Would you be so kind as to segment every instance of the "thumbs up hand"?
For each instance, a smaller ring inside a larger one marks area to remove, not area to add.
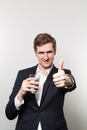
[[[65,87],[66,85],[66,77],[65,73],[63,69],[64,61],[62,58],[59,63],[58,72],[53,75],[53,81],[56,87]]]

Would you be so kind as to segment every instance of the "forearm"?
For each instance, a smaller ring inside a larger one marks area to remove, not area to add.
[[[14,99],[13,99],[9,101],[7,105],[5,110],[6,116],[9,120],[12,120],[16,118],[18,114],[18,110],[16,108],[14,101]]]
[[[11,120],[15,118],[16,118],[17,114],[18,116],[19,111],[21,108],[21,107],[24,103],[24,99],[21,99],[21,102],[17,96],[16,94],[16,97],[12,100],[9,101],[6,107],[5,112],[8,119]]]

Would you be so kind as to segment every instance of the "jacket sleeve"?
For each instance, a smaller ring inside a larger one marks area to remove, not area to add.
[[[19,112],[20,111],[16,109],[14,100],[16,96],[16,95],[18,92],[21,86],[22,80],[20,75],[20,71],[19,71],[14,85],[12,92],[9,98],[9,100],[6,106],[5,111],[6,117],[10,120],[11,120],[17,117],[17,116]]]
[[[73,91],[75,88],[76,90],[77,85],[76,87],[76,82],[74,77],[71,72],[72,71],[68,69],[64,69],[65,73],[66,74],[70,75],[70,76],[73,80],[73,85],[69,88],[70,87],[66,88],[67,87],[63,88],[62,87],[62,92],[65,93]]]

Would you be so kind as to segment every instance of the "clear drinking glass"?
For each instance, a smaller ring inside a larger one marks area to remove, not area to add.
[[[40,76],[35,74],[29,74],[29,77],[33,78],[37,78],[34,80],[35,79],[31,79],[36,82],[37,80],[39,83]],[[38,89],[35,89],[37,91],[31,93],[33,93],[33,94],[37,92]],[[30,88],[33,90],[34,88]]]

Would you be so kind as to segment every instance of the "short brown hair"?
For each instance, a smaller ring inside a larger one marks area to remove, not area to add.
[[[51,34],[45,33],[41,33],[37,35],[34,40],[34,50],[36,51],[37,50],[37,46],[41,46],[46,44],[50,42],[52,43],[54,51],[56,52],[56,42],[55,38],[50,35]]]

